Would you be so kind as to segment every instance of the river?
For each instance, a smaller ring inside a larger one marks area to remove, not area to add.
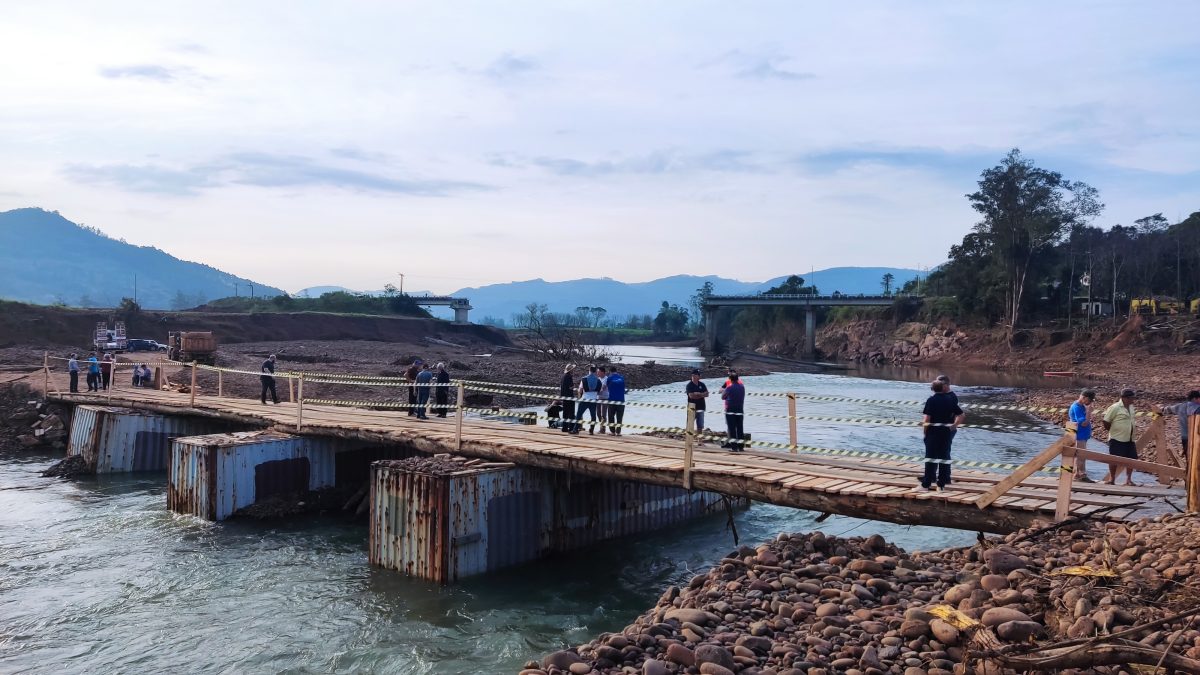
[[[624,626],[649,607],[667,585],[686,581],[735,547],[723,516],[608,543],[446,588],[367,566],[365,525],[335,517],[308,517],[271,523],[229,521],[218,526],[168,512],[164,476],[151,474],[72,481],[40,478],[37,473],[59,458],[25,453],[0,456],[0,673],[144,672],[312,672],[515,673],[528,659]],[[863,537],[876,532],[911,550],[970,544],[974,532],[901,526],[834,516],[818,524],[813,513],[757,504],[735,516],[740,541],[753,545],[782,531],[822,531]],[[886,400],[920,400],[929,392],[925,383],[824,374],[775,374],[745,378],[749,392],[789,391]],[[998,432],[963,429],[956,442],[956,457],[1022,462],[1057,438],[1055,429],[1019,412],[997,416],[973,415],[971,422],[1002,421],[1034,429]],[[868,449],[919,454],[918,429],[800,421],[800,442],[824,447]],[[919,419],[912,406],[801,402],[800,414]],[[680,411],[631,407],[625,420],[649,425],[678,425]],[[748,417],[746,428],[758,439],[786,440],[786,420]],[[638,392],[636,401],[682,403],[681,383]],[[752,397],[749,405],[769,414],[786,414],[782,398]],[[964,387],[958,390],[964,401],[988,399],[997,389]],[[639,348],[628,352],[638,358],[656,353]],[[720,427],[715,414],[707,426]]]

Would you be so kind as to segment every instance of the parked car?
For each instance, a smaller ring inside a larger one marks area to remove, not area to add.
[[[131,352],[142,351],[167,351],[167,346],[150,339],[128,339],[127,351]]]

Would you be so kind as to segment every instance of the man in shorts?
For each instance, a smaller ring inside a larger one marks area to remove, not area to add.
[[[704,429],[706,405],[705,399],[709,396],[709,392],[705,384],[701,380],[701,373],[698,369],[694,369],[691,374],[690,379],[685,388],[687,403],[694,405],[695,411],[695,428],[696,432],[702,434]]]
[[[1132,402],[1137,394],[1132,388],[1124,388],[1120,395],[1120,400],[1110,406],[1103,415],[1103,425],[1109,433],[1109,453],[1114,456],[1132,459],[1138,459],[1134,436],[1134,426],[1135,413]],[[1114,484],[1122,471],[1126,474],[1125,485],[1136,485],[1132,479],[1132,468],[1119,468],[1115,465],[1110,465],[1108,473],[1103,482],[1107,484]]]

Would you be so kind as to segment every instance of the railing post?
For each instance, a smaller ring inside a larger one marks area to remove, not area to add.
[[[190,406],[195,407],[196,392],[197,384],[197,364],[194,359],[191,364],[192,371],[191,374],[190,399]]]
[[[1186,510],[1190,513],[1200,513],[1200,415],[1194,415],[1189,417],[1189,447],[1187,451],[1185,460],[1186,466],[1186,489],[1187,493]]]
[[[462,431],[464,411],[464,395],[465,387],[463,382],[459,381],[457,385],[456,416],[456,450],[461,450],[462,446]]]
[[[297,431],[301,431],[302,423],[303,406],[304,396],[304,375],[302,372],[299,376],[297,404],[297,412],[296,423]]]
[[[695,431],[695,415],[696,411],[694,403],[689,402],[687,414],[687,425],[685,435],[684,464],[683,471],[683,488],[690,490],[692,487],[692,479],[691,475],[693,460],[694,441]]]
[[[288,377],[288,390],[289,402],[295,402],[294,380],[290,372],[287,377]]]
[[[798,440],[796,415],[797,415],[796,405],[797,395],[793,392],[787,393],[788,403],[788,412],[789,442],[791,446],[789,449],[791,453],[797,453]]]
[[[1059,522],[1067,518],[1069,514],[1070,500],[1076,465],[1075,447],[1064,445],[1061,456],[1061,467],[1058,484],[1055,513],[1055,522]]]
[[[218,397],[223,397],[223,370],[218,370]]]
[[[44,351],[44,383],[43,398],[47,399],[50,392],[50,375],[49,364],[48,351]]]

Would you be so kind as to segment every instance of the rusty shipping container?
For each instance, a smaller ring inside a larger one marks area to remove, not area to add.
[[[72,416],[67,451],[67,456],[81,456],[98,473],[157,471],[167,471],[172,440],[178,437],[227,431],[237,427],[229,422],[195,417],[171,416],[118,407],[79,405]]]
[[[581,548],[604,540],[666,527],[725,508],[719,494],[604,479],[571,479],[563,473],[516,466],[471,469],[443,475],[430,475],[403,469],[386,461],[372,466],[369,559],[372,564],[443,584],[533,560],[551,553]],[[733,500],[738,507],[747,503]]]
[[[172,511],[216,521],[224,520],[243,508],[276,495],[292,495],[334,486],[336,479],[336,454],[353,447],[341,440],[316,437],[305,437],[264,430],[179,438],[173,443],[168,481],[168,506]]]

